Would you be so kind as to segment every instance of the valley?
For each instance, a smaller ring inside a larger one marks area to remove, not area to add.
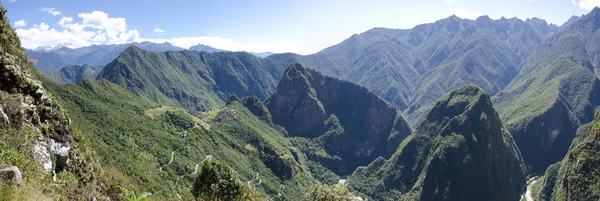
[[[183,48],[167,42],[133,41],[111,44],[95,44],[73,48],[62,46],[50,48],[24,49],[21,25],[9,23],[5,8],[0,5],[0,114],[0,170],[0,185],[0,200],[157,200],[511,200],[600,200],[600,109],[600,80],[598,76],[600,48],[600,8],[596,7],[580,17],[574,16],[560,26],[538,18],[493,18],[485,15],[470,19],[454,15],[407,29],[372,28],[312,54],[230,51],[201,43]]]

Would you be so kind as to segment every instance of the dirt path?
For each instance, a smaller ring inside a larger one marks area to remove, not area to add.
[[[174,155],[175,151],[172,151],[170,161],[159,168],[160,171],[162,171],[165,166],[173,162],[174,158]]]

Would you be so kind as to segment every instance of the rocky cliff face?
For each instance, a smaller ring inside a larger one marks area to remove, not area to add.
[[[2,199],[37,199],[33,195],[40,199],[74,199],[73,193],[78,194],[78,198],[103,199],[99,193],[100,188],[95,181],[100,171],[97,159],[84,158],[83,154],[84,150],[78,148],[78,142],[74,140],[69,118],[62,108],[45,89],[37,78],[41,77],[35,69],[25,53],[16,34],[9,24],[5,15],[6,11],[0,4],[0,126],[0,167],[13,166],[21,170],[23,178],[22,188],[9,189],[8,195],[3,187],[0,193]],[[58,176],[61,180],[57,181],[57,175],[61,172],[68,172],[65,174],[76,175],[70,180]],[[57,184],[55,188],[48,188],[50,182]],[[52,174],[54,179],[43,179],[53,177],[44,177],[48,174]],[[64,184],[59,181],[72,181],[72,183]],[[64,193],[68,191],[72,194]]]
[[[34,155],[44,165],[44,169],[48,172],[55,171],[62,171],[64,168],[72,140],[69,118],[60,107],[45,90],[40,81],[36,80],[32,75],[35,71],[32,66],[32,62],[28,60],[24,50],[20,47],[20,43],[18,38],[7,22],[2,8],[2,18],[3,22],[0,26],[1,35],[0,40],[0,108],[5,115],[4,122],[5,128],[10,128],[31,129],[31,131],[38,134]]]
[[[414,133],[403,142],[397,152],[388,161],[378,160],[364,168],[360,168],[353,174],[349,180],[351,186],[375,199],[436,200],[517,200],[521,189],[525,182],[523,164],[520,154],[510,134],[503,128],[503,124],[494,108],[488,95],[480,88],[474,85],[470,85],[453,91],[440,98]]]
[[[574,139],[570,149],[562,161],[550,166],[545,172],[543,184],[541,190],[537,196],[537,200],[596,200],[600,199],[600,168],[600,155],[597,150],[600,150],[600,113],[596,112],[594,120],[592,123],[581,126],[578,130],[577,138]]]
[[[339,174],[348,174],[358,166],[367,164],[379,156],[388,157],[392,154],[403,139],[410,134],[411,129],[398,110],[372,93],[367,89],[352,83],[325,76],[313,70],[308,69],[299,64],[294,64],[286,70],[275,92],[266,102],[274,123],[283,126],[288,132],[290,136],[310,139],[321,145],[330,156],[342,158],[334,164],[325,165]]]

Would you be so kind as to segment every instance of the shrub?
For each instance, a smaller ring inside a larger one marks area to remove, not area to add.
[[[234,200],[242,194],[242,185],[234,174],[234,172],[226,163],[209,161],[205,161],[202,165],[199,173],[195,181],[192,189],[192,193],[196,198],[196,199],[212,201],[227,200]]]

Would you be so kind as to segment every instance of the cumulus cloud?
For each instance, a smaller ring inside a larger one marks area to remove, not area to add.
[[[155,33],[160,33],[158,34],[164,33],[164,30],[163,30],[159,28],[156,28],[152,31]]]
[[[25,20],[18,20],[20,21],[16,21],[14,24],[15,28],[22,27],[26,26],[27,24]]]
[[[111,18],[105,13],[101,11],[94,11],[90,13],[82,13],[78,14],[78,22],[74,22],[75,20],[70,17],[62,17],[57,24],[61,27],[51,27],[45,23],[37,24],[28,29],[17,29],[16,32],[21,39],[23,48],[35,48],[41,46],[65,46],[74,48],[96,44],[118,44],[127,43],[139,40],[139,32],[135,29],[128,31],[125,18]]]
[[[62,14],[62,13],[54,8],[50,8],[42,7],[40,10],[44,12],[46,12],[50,14],[50,15],[57,16]]]
[[[586,10],[590,10],[597,6],[600,6],[600,0],[580,0],[579,3],[579,7]],[[573,3],[575,3],[575,0],[572,0]]]
[[[453,0],[445,0],[443,1],[449,4],[453,3],[455,1]]]
[[[142,42],[146,41],[158,43],[168,42],[175,46],[186,48],[199,44],[203,44],[220,49],[235,51],[252,51],[256,52],[275,51],[275,47],[267,47],[262,44],[248,43],[240,43],[229,38],[214,36],[177,37],[173,38],[159,39],[141,38],[137,29],[127,29],[126,18],[112,17],[101,11],[94,11],[90,13],[81,13],[74,17],[63,17],[58,21],[54,27],[46,23],[34,24],[29,29],[21,28],[17,28],[16,33],[20,37],[22,46],[29,49],[34,49],[41,46],[46,46],[50,47],[63,46],[74,48],[88,46],[94,44],[121,44],[135,42]],[[165,31],[157,27],[154,32],[161,34]]]
[[[473,19],[471,20],[477,19],[480,15],[477,13],[464,9],[460,9],[455,11],[449,14],[453,15],[457,15],[455,16],[465,19]]]

